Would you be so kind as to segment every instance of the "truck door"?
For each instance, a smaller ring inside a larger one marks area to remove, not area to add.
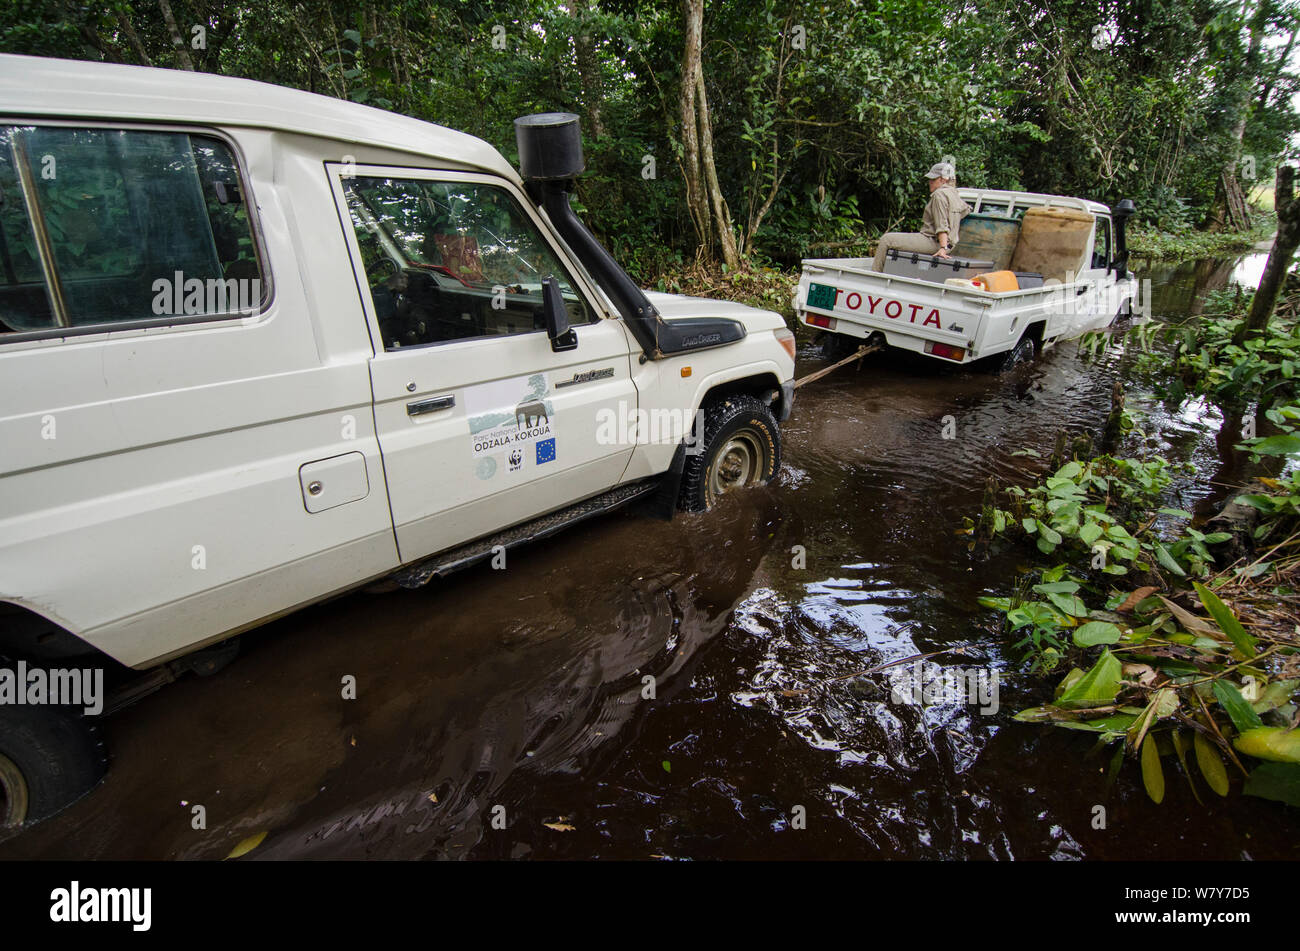
[[[511,184],[494,176],[400,168],[330,165],[329,170],[375,352],[371,365],[375,418],[401,561],[409,562],[560,508],[618,484],[635,447],[616,436],[628,428],[615,422],[636,411],[636,392],[630,376],[631,342],[621,321],[603,316],[583,278],[568,268],[533,209]],[[541,288],[549,276],[559,281],[577,348],[555,353],[544,324]]]
[[[1099,329],[1108,325],[1118,309],[1118,301],[1115,297],[1113,278],[1107,272],[1111,254],[1111,219],[1103,215],[1095,215],[1093,231],[1085,260],[1078,278],[1089,288],[1076,298],[1076,310],[1072,317],[1069,336],[1073,336],[1091,330]]]

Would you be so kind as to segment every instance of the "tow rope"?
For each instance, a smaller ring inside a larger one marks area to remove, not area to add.
[[[875,343],[861,346],[855,353],[829,366],[796,380],[793,385],[796,389],[806,384],[822,378],[837,369],[856,360],[860,360],[869,354],[883,349],[881,344]]]

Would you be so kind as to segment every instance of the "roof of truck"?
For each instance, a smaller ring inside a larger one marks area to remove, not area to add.
[[[1016,191],[959,187],[958,191],[966,201],[970,201],[974,196],[986,202],[1009,202],[1019,199],[1031,202],[1078,208],[1094,214],[1110,215],[1111,209],[1106,204],[1075,197]]]
[[[133,120],[235,127],[254,127],[328,138],[342,142],[374,146],[443,159],[517,179],[517,174],[496,149],[479,138],[430,123],[356,103],[261,82],[200,72],[0,54],[0,113],[12,116],[47,116],[96,120]]]

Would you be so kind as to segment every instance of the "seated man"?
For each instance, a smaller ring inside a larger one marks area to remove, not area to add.
[[[952,248],[956,246],[961,218],[973,210],[960,196],[955,186],[955,169],[951,163],[941,162],[934,165],[927,174],[931,196],[924,211],[920,233],[888,232],[881,237],[874,259],[873,270],[883,271],[887,252],[892,249],[908,252],[918,252],[947,258]]]

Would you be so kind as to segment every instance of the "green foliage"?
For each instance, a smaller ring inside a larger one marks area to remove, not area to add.
[[[1172,394],[1180,398],[1183,392],[1207,397],[1220,406],[1239,407],[1256,404],[1266,407],[1278,400],[1292,400],[1300,396],[1297,390],[1297,369],[1300,365],[1300,329],[1286,319],[1275,319],[1262,331],[1239,343],[1234,338],[1240,323],[1239,317],[1229,316],[1205,316],[1194,324],[1168,328],[1166,333],[1176,344],[1174,359],[1180,388]]]
[[[1216,795],[1227,795],[1229,786],[1223,755],[1236,762],[1234,751],[1262,760],[1291,765],[1300,763],[1300,737],[1287,729],[1300,701],[1300,678],[1270,677],[1262,668],[1243,664],[1242,625],[1233,612],[1200,584],[1196,588],[1211,617],[1202,619],[1183,609],[1172,613],[1169,599],[1144,595],[1150,588],[1111,598],[1112,607],[1123,601],[1128,618],[1111,611],[1090,611],[1093,617],[1113,617],[1125,623],[1094,619],[1076,630],[1093,629],[1083,640],[1106,645],[1087,671],[1075,666],[1059,682],[1050,703],[1020,711],[1015,719],[1096,733],[1100,744],[1124,743],[1120,748],[1139,755],[1143,783],[1155,803],[1164,800],[1165,780],[1160,758],[1174,752],[1193,793],[1199,797],[1190,763],[1195,761],[1201,779]],[[1291,772],[1270,770],[1248,778],[1244,793],[1297,803]],[[1268,649],[1297,654],[1294,644],[1273,641]],[[1188,734],[1194,735],[1194,759],[1187,757]],[[1253,640],[1246,657],[1255,656]]]
[[[958,9],[935,0],[867,0],[850,8],[775,0],[714,0],[705,10],[703,58],[719,184],[746,254],[756,262],[794,265],[801,256],[864,253],[874,232],[917,225],[927,194],[922,172],[944,156],[953,156],[962,185],[1037,190],[1109,200],[1134,197],[1142,220],[1172,235],[1187,236],[1213,198],[1220,168],[1245,151],[1256,179],[1266,179],[1300,122],[1291,100],[1298,81],[1279,53],[1296,18],[1281,4],[1266,18],[1264,51],[1248,57],[1249,29],[1240,6],[1223,0],[1080,2],[998,0]],[[684,42],[681,8],[675,0],[573,0],[393,0],[361,6],[341,0],[171,0],[183,36],[201,24],[206,43],[177,50],[153,0],[113,0],[99,4],[54,4],[15,0],[0,10],[0,51],[178,67],[188,59],[196,69],[306,89],[439,123],[483,138],[514,160],[513,117],[538,110],[569,110],[583,116],[588,165],[578,196],[595,231],[642,282],[674,275],[698,259],[682,183],[679,94]],[[1135,249],[1160,245],[1147,231],[1136,230]],[[1242,101],[1248,103],[1242,143],[1234,135]],[[656,175],[643,178],[645,156],[654,157]]]
[[[1258,243],[1270,237],[1276,227],[1276,218],[1273,214],[1262,213],[1257,216],[1254,227],[1248,231],[1231,231],[1205,232],[1190,230],[1191,215],[1187,212],[1176,218],[1166,217],[1163,221],[1156,211],[1152,225],[1130,227],[1127,233],[1127,242],[1132,254],[1136,257],[1168,261],[1197,259],[1207,257],[1224,257],[1249,251]],[[1144,204],[1144,208],[1151,212],[1156,206]]]
[[[1159,570],[1178,577],[1206,575],[1212,557],[1207,547],[1228,539],[1224,533],[1206,534],[1187,526],[1173,539],[1162,539],[1151,532],[1159,517],[1190,519],[1190,513],[1175,509],[1157,507],[1158,499],[1171,482],[1171,465],[1163,459],[1142,460],[1101,455],[1083,462],[1071,461],[1030,488],[1008,487],[1009,509],[986,506],[978,521],[968,520],[968,531],[991,538],[1001,536],[1031,540],[1043,555],[1068,554],[1088,560],[1092,567],[1107,575],[1126,575],[1132,570],[1149,572]]]
[[[971,534],[1034,541],[1039,558],[1070,559],[1032,572],[1012,597],[982,597],[978,603],[1001,613],[1019,648],[1025,648],[1031,673],[1047,673],[1063,661],[1079,659],[1058,682],[1050,702],[1021,711],[1015,719],[1095,733],[1101,746],[1117,744],[1111,777],[1126,753],[1138,759],[1144,787],[1156,804],[1166,797],[1166,769],[1161,760],[1173,754],[1194,796],[1200,801],[1200,785],[1223,797],[1231,789],[1224,759],[1242,768],[1245,794],[1300,805],[1300,740],[1290,729],[1300,707],[1300,679],[1294,675],[1300,647],[1287,627],[1249,629],[1215,589],[1226,576],[1210,581],[1211,545],[1230,539],[1227,533],[1204,533],[1182,523],[1191,513],[1160,504],[1170,484],[1170,466],[1163,460],[1118,459],[1105,456],[1067,462],[1029,488],[1008,488],[1009,509],[987,502],[978,520],[966,520]],[[1271,493],[1242,497],[1263,512],[1264,532],[1281,523],[1289,531],[1300,511],[1300,473],[1264,481]],[[1115,575],[1142,575],[1136,589],[1110,587]],[[1281,420],[1300,418],[1300,408],[1280,408]],[[1236,573],[1245,578],[1258,576],[1257,564]],[[1241,757],[1265,761],[1250,771]],[[1194,575],[1209,582],[1190,581],[1192,591],[1178,591]],[[1164,520],[1163,538],[1152,532]],[[1285,663],[1264,663],[1271,654]]]

